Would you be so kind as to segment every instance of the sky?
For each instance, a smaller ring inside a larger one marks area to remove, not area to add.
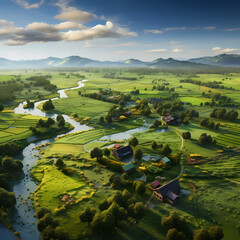
[[[122,0],[1,0],[0,15],[0,57],[14,60],[37,59],[51,57],[65,57],[73,55],[99,60],[121,61],[131,58],[135,58],[145,61],[150,61],[160,58],[186,59],[207,56],[212,56],[223,53],[234,54],[240,54],[240,1],[236,0]]]

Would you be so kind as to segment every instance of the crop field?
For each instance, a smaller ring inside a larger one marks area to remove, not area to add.
[[[227,131],[226,131],[227,133],[222,134],[217,137],[216,139],[218,143],[218,145],[226,147],[227,146],[232,146],[236,147],[240,146],[240,126],[235,124],[224,123],[224,126]]]
[[[103,136],[103,131],[100,129],[92,129],[94,130],[84,131],[79,133],[71,134],[70,134],[65,137],[60,138],[56,143],[75,144],[81,144],[82,145],[87,143],[91,141],[99,138]]]
[[[0,143],[4,143],[9,142],[20,140],[24,140],[29,137],[32,136],[32,131],[28,129],[30,126],[34,126],[38,121],[41,118],[37,117],[24,115],[19,115],[11,113],[3,113],[1,114],[0,115]]]

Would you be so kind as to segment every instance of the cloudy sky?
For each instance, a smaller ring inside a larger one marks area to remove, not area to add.
[[[12,59],[37,59],[51,56],[60,57],[75,55],[101,60],[121,60],[131,58],[137,58],[142,60],[149,61],[160,57],[165,58],[171,57],[179,59],[185,59],[202,56],[211,56],[223,53],[231,53],[240,54],[240,2],[235,0],[140,0],[1,0],[0,15],[0,57]]]

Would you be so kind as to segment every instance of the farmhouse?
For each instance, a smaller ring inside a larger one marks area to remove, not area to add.
[[[163,118],[164,122],[169,125],[180,125],[182,123],[182,119],[178,118],[175,116],[167,116]]]
[[[121,147],[113,151],[113,155],[119,160],[121,160],[126,157],[132,157],[133,155],[133,151],[131,147],[132,146],[127,145],[129,146]]]
[[[161,162],[166,166],[170,165],[171,163],[170,159],[166,157],[165,157],[161,159]]]
[[[129,173],[135,171],[136,169],[133,163],[132,162],[125,164],[122,168],[123,172],[125,173]]]
[[[153,190],[154,196],[158,198],[161,201],[163,201],[171,204],[172,205],[176,203],[177,199],[179,196],[180,191],[181,187],[177,179],[175,179],[164,185],[158,188],[154,189]]]

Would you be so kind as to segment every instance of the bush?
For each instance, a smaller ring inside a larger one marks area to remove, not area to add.
[[[191,134],[188,130],[187,132],[183,132],[182,135],[183,138],[186,139],[191,139]]]
[[[208,231],[209,230],[203,229],[199,229],[195,231],[193,236],[193,240],[212,240],[210,235]]]
[[[186,236],[180,231],[179,231],[175,228],[171,229],[169,229],[167,235],[167,239],[170,240],[184,240]]]
[[[172,150],[169,146],[168,144],[165,144],[162,149],[162,153],[165,155],[167,155],[171,154]]]
[[[163,217],[161,221],[162,226],[168,230],[171,229],[175,228],[179,231],[183,231],[186,227],[186,221],[183,217],[179,216],[176,212],[170,212],[170,215],[167,217]]]

